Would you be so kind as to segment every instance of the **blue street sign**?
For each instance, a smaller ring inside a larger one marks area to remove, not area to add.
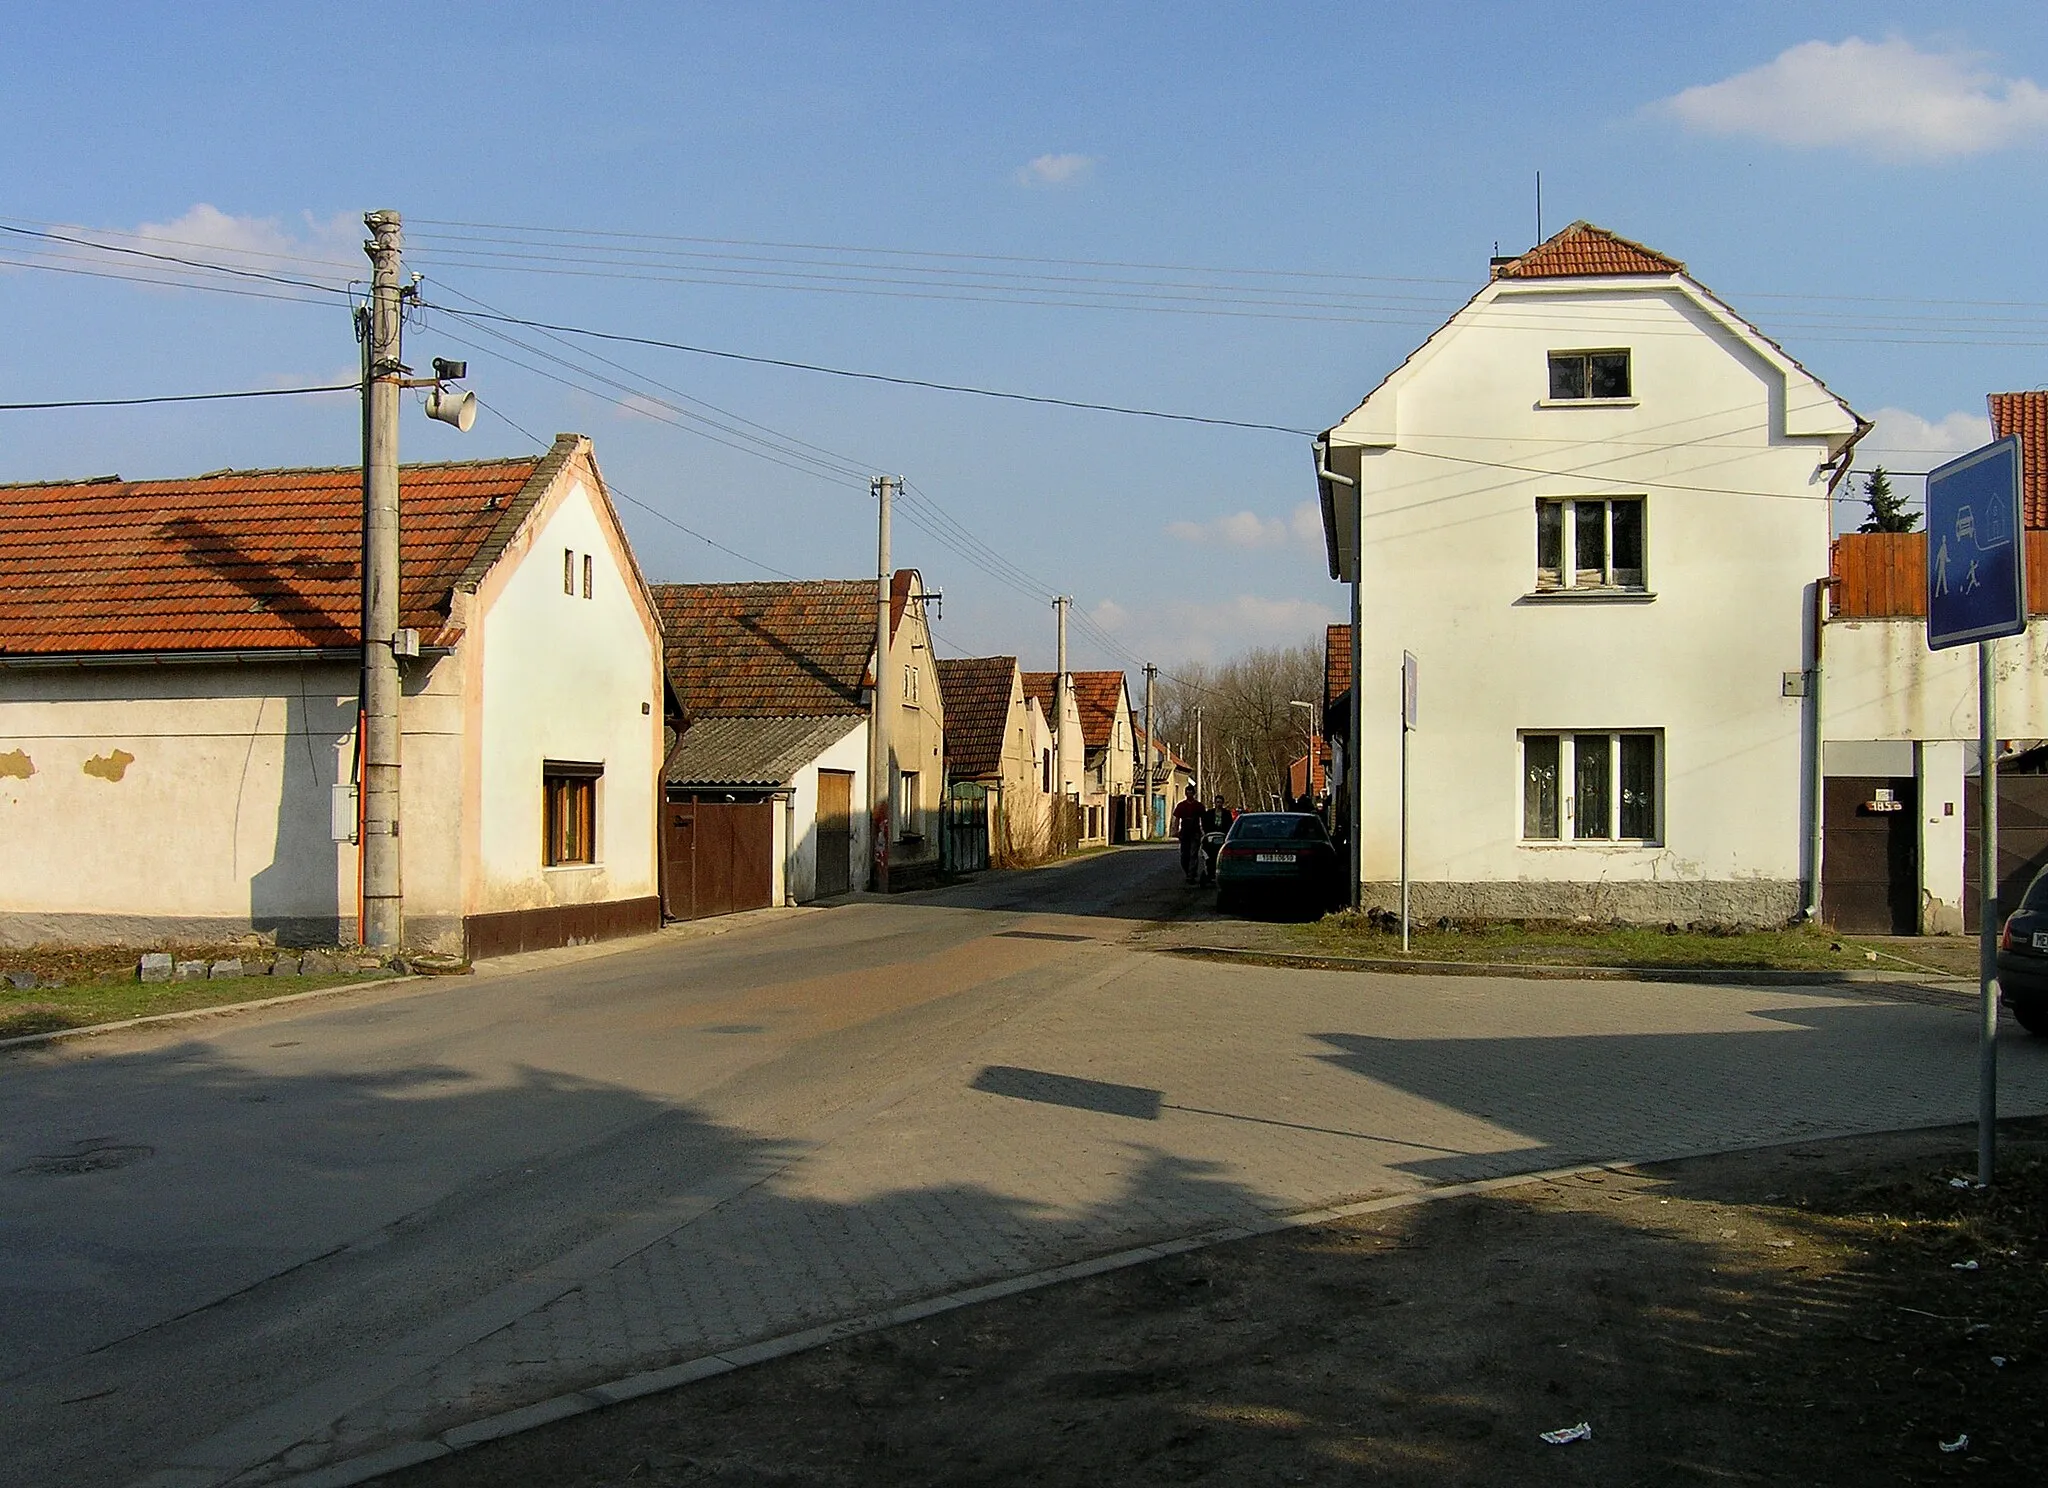
[[[2004,438],[1936,468],[1927,478],[1927,644],[1932,651],[2024,632],[2026,628],[2026,583],[2021,498],[2021,457],[2018,437]]]

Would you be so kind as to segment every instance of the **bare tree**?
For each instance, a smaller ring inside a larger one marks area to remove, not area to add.
[[[1322,644],[1317,640],[1292,646],[1251,649],[1214,666],[1193,661],[1164,672],[1154,708],[1160,736],[1193,762],[1196,709],[1201,711],[1204,761],[1201,766],[1206,792],[1221,793],[1242,809],[1271,808],[1288,790],[1288,768],[1307,748],[1309,717],[1290,704],[1297,699],[1320,705],[1323,673]]]

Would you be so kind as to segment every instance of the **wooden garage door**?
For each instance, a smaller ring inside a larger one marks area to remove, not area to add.
[[[854,777],[852,772],[822,769],[818,773],[818,799],[816,829],[816,897],[827,897],[847,892],[851,886],[852,824],[852,790]]]
[[[1866,934],[1914,934],[1918,931],[1917,792],[1913,777],[1829,777],[1824,783],[1823,918],[1838,931]]]
[[[773,891],[773,803],[685,800],[665,803],[664,827],[668,912],[672,919],[694,919],[769,906]]]
[[[2011,912],[2035,874],[2048,864],[2048,776],[2001,775],[1999,780],[1998,889],[2001,912]],[[1965,929],[1974,934],[1979,924],[1981,871],[1979,859],[1981,792],[1979,779],[1971,778],[1965,781]]]

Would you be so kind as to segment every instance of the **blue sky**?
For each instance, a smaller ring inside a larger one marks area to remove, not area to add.
[[[2031,250],[2043,237],[2048,37],[2037,5],[1737,5],[1525,4],[1461,6],[876,5],[102,6],[15,6],[0,88],[10,160],[6,225],[76,224],[100,240],[341,283],[360,271],[361,212],[400,209],[428,300],[805,362],[1310,429],[1330,425],[1484,279],[1486,256],[1533,240],[1532,173],[1544,172],[1546,230],[1583,216],[1677,256],[1880,426],[1873,452],[1912,471],[1979,440],[1986,391],[2040,385],[2047,330]],[[465,354],[485,402],[532,433],[589,432],[650,578],[760,578],[764,572],[672,524],[792,575],[857,575],[873,566],[872,510],[859,471],[896,472],[1015,569],[1007,584],[906,520],[896,550],[946,594],[939,630],[954,652],[1012,651],[1049,665],[1054,588],[1079,597],[1075,664],[1173,663],[1314,636],[1340,603],[1302,508],[1314,492],[1303,438],[1010,404],[621,345],[504,344],[442,313],[408,332],[409,359]],[[1,402],[342,381],[356,356],[342,297],[302,304],[0,265]],[[345,396],[169,409],[5,414],[0,480],[354,461],[358,417]],[[407,412],[407,460],[518,452],[523,436],[489,414],[465,437]],[[776,460],[732,448],[730,414],[775,431]],[[145,261],[63,250],[62,267],[130,274]],[[47,241],[0,234],[0,260],[51,263]]]

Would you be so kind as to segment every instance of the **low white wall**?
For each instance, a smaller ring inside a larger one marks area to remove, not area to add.
[[[1919,619],[1832,621],[1825,628],[1823,692],[1824,736],[1827,740],[1970,739],[1977,738],[1977,647],[1964,646],[1933,653],[1926,648],[1924,622]],[[1996,642],[1998,732],[2003,739],[2048,737],[2048,621],[2035,620],[2026,634]]]

